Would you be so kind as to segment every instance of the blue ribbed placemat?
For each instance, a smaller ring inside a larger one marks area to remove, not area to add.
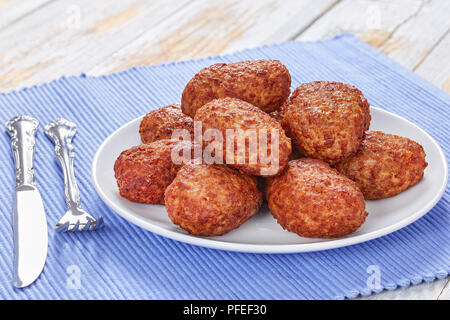
[[[145,299],[331,299],[371,294],[366,283],[371,265],[378,266],[381,273],[381,288],[372,290],[393,289],[449,276],[450,265],[448,187],[443,198],[429,213],[408,227],[384,237],[354,246],[313,253],[274,255],[236,253],[197,247],[163,238],[132,225],[108,209],[95,193],[90,176],[91,162],[98,147],[107,136],[121,125],[154,108],[179,101],[184,85],[202,67],[221,61],[226,62],[262,58],[280,59],[291,71],[293,87],[311,80],[335,80],[353,84],[360,88],[371,103],[403,116],[425,129],[439,142],[448,158],[449,152],[448,136],[450,96],[395,63],[351,35],[342,35],[332,39],[313,43],[292,42],[246,50],[225,56],[155,66],[134,68],[111,76],[61,78],[48,84],[0,95],[0,124],[18,114],[31,114],[42,122],[37,137],[36,171],[37,181],[44,199],[49,225],[49,251],[46,265],[41,278],[27,289],[14,289],[12,285],[12,231],[11,212],[13,196],[14,170],[9,137],[6,131],[0,136],[0,162],[3,173],[0,177],[0,298],[69,299],[116,299],[120,298]],[[42,126],[58,116],[75,122],[79,128],[75,141],[77,155],[75,167],[84,206],[92,214],[105,216],[106,226],[102,231],[86,234],[55,234],[53,227],[65,209],[61,171],[54,157],[53,146],[43,133]],[[79,270],[79,282],[75,281]]]

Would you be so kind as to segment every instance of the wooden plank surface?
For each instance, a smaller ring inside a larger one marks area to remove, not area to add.
[[[363,298],[358,298],[361,300],[437,300],[442,293],[444,287],[449,279],[444,279],[427,283],[427,282],[405,288],[404,289],[400,288],[390,291],[386,291]]]
[[[441,280],[445,283],[442,290],[441,291],[438,297],[438,300],[450,300],[450,279],[448,278],[443,280]]]
[[[179,1],[145,1],[141,0],[113,1],[114,5],[105,6],[105,2],[85,0],[74,2],[67,0],[58,0],[27,16],[27,20],[13,25],[0,33],[0,92],[49,81],[62,75],[76,75],[81,73],[100,74],[118,71],[136,65],[158,63],[221,53],[227,50],[234,50],[287,39],[306,26],[336,2],[336,0],[312,0],[299,2],[295,0],[246,1],[230,0],[213,1],[203,0],[192,2],[187,0]]]
[[[434,48],[443,38],[450,28],[450,1],[434,0],[428,0],[426,1],[421,1],[416,12],[409,18],[397,27],[389,39],[380,47],[381,51],[400,64],[409,69],[413,70],[417,68]]]
[[[296,40],[309,41],[313,41],[332,37],[338,34],[345,33],[352,33],[371,45],[378,48],[385,42],[400,25],[412,17],[417,12],[419,5],[417,0],[377,1],[363,0],[342,0],[334,8],[325,14],[306,30],[297,37]]]
[[[5,91],[20,87],[41,83],[65,75],[79,74],[86,71],[129,42],[147,30],[153,27],[188,3],[188,0],[180,1],[174,1],[172,6],[167,6],[167,1],[162,0],[154,1],[135,0],[125,1],[114,1],[114,5],[107,5],[103,2],[87,0],[75,2],[68,0],[60,0],[53,2],[30,15],[24,20],[14,24],[0,32],[0,91]]]
[[[437,61],[444,62],[443,70],[438,77],[442,88],[450,93],[448,86],[444,84],[448,78],[442,79],[446,71],[448,77],[448,66],[450,62],[447,34],[450,29],[450,1],[432,0],[409,0],[387,1],[351,0],[343,0],[319,19],[309,28],[298,36],[296,40],[318,40],[346,32],[353,33],[397,62],[410,70],[422,69],[422,76],[427,70],[419,67],[427,59],[427,69],[436,68]],[[424,77],[436,84],[435,79]],[[436,51],[435,55],[430,57],[429,53]]]
[[[185,7],[164,21],[154,29],[149,31],[120,50],[92,70],[89,74],[102,74],[116,72],[137,65],[145,65],[162,63],[172,61],[195,58],[229,52],[255,46],[288,40],[300,30],[308,25],[337,1],[331,0],[309,1],[284,0],[270,1],[251,0],[247,1],[216,1],[202,0]]]
[[[450,63],[449,59],[450,55],[450,34],[448,31],[444,38],[433,48],[429,54],[418,67],[415,68],[415,72],[424,78],[448,93],[450,93]]]
[[[22,19],[32,12],[38,10],[43,7],[47,4],[51,2],[51,0],[29,0],[25,1],[9,0],[0,0],[0,30],[4,29],[5,27]]]
[[[64,75],[76,75],[82,73],[97,75],[119,71],[137,65],[159,63],[225,53],[250,47],[290,40],[318,40],[346,32],[351,32],[407,68],[413,70],[429,81],[450,93],[450,1],[432,0],[248,0],[194,0],[126,0],[77,0],[0,0],[0,93],[49,81]],[[385,292],[368,298],[372,299],[450,299],[449,278],[410,287],[406,289]]]

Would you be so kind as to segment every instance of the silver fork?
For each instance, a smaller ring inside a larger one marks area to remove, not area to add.
[[[57,119],[46,125],[44,130],[46,135],[52,140],[55,145],[55,153],[61,165],[64,177],[65,192],[65,196],[67,204],[67,210],[62,218],[58,222],[56,226],[56,231],[60,232],[85,231],[92,231],[97,229],[103,225],[103,218],[100,216],[97,220],[81,208],[80,195],[74,173],[73,160],[75,155],[72,140],[76,132],[76,125],[64,119]]]

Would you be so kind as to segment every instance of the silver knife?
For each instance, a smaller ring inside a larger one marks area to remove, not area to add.
[[[43,203],[35,182],[33,165],[35,148],[35,135],[39,124],[37,120],[29,116],[22,115],[14,118],[6,123],[6,127],[11,137],[11,145],[14,157],[16,173],[15,198],[14,197],[13,220],[14,246],[14,277],[13,282],[15,287],[21,288],[29,285],[35,281],[42,271],[46,261],[48,245],[48,238],[47,223]]]

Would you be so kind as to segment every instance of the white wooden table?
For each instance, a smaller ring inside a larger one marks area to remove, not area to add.
[[[95,75],[112,73],[137,65],[145,65],[225,53],[245,48],[291,40],[318,40],[345,32],[352,33],[398,62],[450,94],[450,0],[398,0],[394,1],[342,0],[156,0],[149,1],[139,0],[0,0],[0,93],[49,81],[64,75],[77,75],[81,73]],[[372,296],[368,299],[450,299],[449,278]]]

